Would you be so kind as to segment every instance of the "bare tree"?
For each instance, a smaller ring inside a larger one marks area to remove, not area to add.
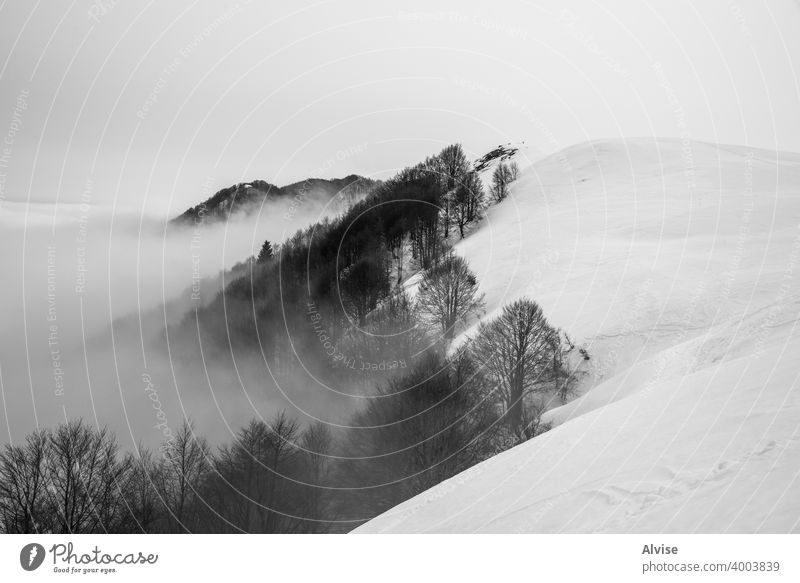
[[[28,436],[25,443],[18,446],[6,445],[0,455],[0,526],[3,533],[33,533],[48,530],[48,516],[45,509],[46,493],[44,469],[46,445],[48,436],[46,431],[37,431]]]
[[[385,256],[374,254],[373,256],[362,258],[353,265],[349,266],[339,274],[339,284],[342,300],[352,315],[356,317],[359,325],[364,326],[367,315],[376,307],[379,300],[388,293],[389,285],[389,277],[386,271],[387,264]]]
[[[48,438],[45,456],[45,466],[47,485],[49,492],[48,501],[52,512],[56,530],[62,533],[118,532],[121,528],[119,521],[128,520],[124,507],[124,498],[120,494],[129,469],[128,462],[117,460],[118,447],[115,437],[105,428],[96,431],[79,419],[59,426]]]
[[[158,532],[165,527],[162,520],[165,515],[164,506],[158,491],[158,485],[162,483],[162,473],[165,467],[156,461],[149,450],[139,446],[137,454],[128,454],[128,462],[130,469],[124,488],[124,494],[131,521],[129,530],[136,532]]]
[[[437,170],[439,171],[443,182],[444,190],[451,190],[456,187],[461,177],[469,171],[469,164],[464,153],[462,146],[459,144],[453,144],[444,148],[437,156],[438,164]]]
[[[476,172],[467,172],[453,192],[450,208],[451,220],[459,229],[460,238],[464,239],[464,229],[467,224],[479,220],[484,198],[482,181]]]
[[[464,470],[484,458],[483,448],[486,442],[482,438],[492,427],[491,405],[482,395],[480,388],[473,384],[479,377],[471,373],[469,364],[465,358],[451,364],[438,355],[427,353],[406,376],[394,378],[377,392],[381,398],[370,399],[353,420],[352,427],[346,434],[345,450],[349,456],[338,464],[339,483],[347,488],[341,493],[344,513],[350,520],[372,517]]]
[[[439,175],[443,194],[443,220],[444,238],[449,237],[449,227],[451,223],[451,208],[454,203],[452,194],[470,168],[461,144],[453,144],[446,147],[435,157],[434,168]]]
[[[465,259],[451,252],[437,265],[426,272],[420,285],[417,297],[417,305],[421,313],[432,322],[439,325],[445,340],[449,342],[453,339],[456,325],[470,314],[479,311],[483,305],[483,294],[478,295],[478,285],[476,277],[469,267]]]
[[[328,426],[320,422],[316,422],[307,428],[303,433],[301,443],[303,451],[302,456],[302,463],[303,475],[309,484],[304,486],[305,493],[302,497],[302,506],[303,516],[316,521],[320,521],[326,518],[331,519],[330,514],[331,505],[326,487],[330,465],[330,456],[333,446],[333,436]],[[321,531],[321,524],[308,521],[304,521],[303,532]]]
[[[522,436],[525,428],[524,400],[526,395],[552,381],[554,351],[559,350],[557,330],[550,326],[543,314],[540,306],[530,299],[522,298],[505,307],[500,316],[490,322],[481,324],[477,335],[471,345],[474,356],[484,362],[497,387],[504,406],[509,427],[517,436]]]
[[[181,427],[175,434],[161,449],[163,460],[160,475],[159,493],[167,508],[169,525],[172,532],[192,531],[193,526],[191,519],[197,512],[190,512],[190,508],[210,467],[210,452],[206,439],[195,435],[192,422],[185,420]]]
[[[342,353],[365,363],[372,363],[378,367],[374,372],[387,373],[391,376],[412,361],[413,357],[423,351],[430,343],[425,327],[420,325],[419,319],[412,300],[403,288],[398,288],[368,315],[365,326],[358,328],[352,328],[343,335],[341,341]],[[365,390],[370,388],[375,377],[353,367],[352,382],[362,383]],[[345,361],[344,372],[349,370]]]
[[[446,242],[442,240],[442,236],[439,226],[439,216],[426,213],[416,220],[410,230],[410,244],[413,258],[417,259],[418,265],[425,269],[437,264],[441,257],[445,252],[447,248]]]
[[[508,194],[508,185],[512,182],[517,179],[519,171],[516,162],[511,162],[507,164],[501,162],[495,169],[492,176],[492,186],[490,190],[492,195],[497,202],[502,201]]]
[[[265,462],[271,470],[273,479],[268,482],[268,499],[276,501],[284,496],[290,486],[287,480],[276,479],[282,475],[292,475],[288,471],[280,469],[295,462],[298,450],[296,445],[300,437],[299,425],[296,420],[289,416],[282,410],[272,421],[269,428],[270,432],[269,449]],[[279,513],[271,512],[267,516],[266,532],[285,532],[290,529],[280,529],[279,523],[283,517]]]
[[[301,436],[297,421],[282,412],[275,416],[269,424],[261,420],[253,420],[237,434],[236,443],[222,448],[215,462],[214,473],[206,487],[210,505],[216,518],[212,531],[217,532],[247,532],[251,533],[300,532],[305,522],[300,514],[301,501],[306,503],[302,475],[303,465],[300,459],[301,451],[297,446]]]

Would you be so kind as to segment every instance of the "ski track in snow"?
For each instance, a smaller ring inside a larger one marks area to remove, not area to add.
[[[359,532],[800,532],[800,403],[798,382],[800,345],[800,155],[692,142],[687,146],[674,139],[602,140],[574,146],[523,170],[508,199],[490,209],[483,224],[455,247],[476,272],[486,299],[486,319],[525,294],[540,303],[549,319],[590,350],[591,366],[580,397],[545,414],[553,430],[478,465],[362,525]],[[461,342],[474,331],[474,326],[462,333]]]

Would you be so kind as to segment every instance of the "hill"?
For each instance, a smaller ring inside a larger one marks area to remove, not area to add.
[[[339,179],[328,179],[310,178],[303,181],[280,187],[261,180],[233,185],[219,191],[208,199],[191,208],[172,220],[173,224],[192,224],[199,220],[209,223],[226,220],[239,214],[244,215],[256,211],[269,201],[280,199],[294,200],[299,203],[311,200],[326,202],[336,199],[335,203],[344,209],[370,192],[379,182],[355,174]]]
[[[665,139],[596,141],[572,147],[526,168],[507,199],[489,210],[483,225],[455,247],[478,274],[489,317],[520,295],[535,297],[554,324],[567,330],[590,351],[592,365],[579,398],[546,414],[554,429],[463,472],[363,525],[355,532],[797,532],[800,528],[800,496],[796,460],[800,457],[798,371],[792,355],[800,353],[798,263],[800,256],[800,155]]]

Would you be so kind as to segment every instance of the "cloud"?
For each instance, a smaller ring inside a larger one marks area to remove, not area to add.
[[[220,355],[201,354],[195,342],[191,347],[179,346],[164,333],[165,326],[191,316],[198,303],[196,290],[205,302],[214,297],[222,287],[221,272],[257,253],[266,238],[278,243],[303,227],[334,211],[317,199],[301,201],[272,201],[253,215],[226,223],[177,228],[164,217],[144,217],[99,206],[4,203],[1,220],[0,243],[4,251],[0,260],[4,283],[0,288],[0,318],[5,326],[0,341],[0,375],[5,416],[0,417],[0,440],[18,440],[38,425],[50,426],[68,417],[82,417],[113,428],[125,446],[138,442],[154,444],[161,440],[165,424],[174,430],[188,414],[210,437],[221,440],[254,415],[268,416],[291,401],[313,410],[316,398],[305,388],[275,387],[265,366],[258,358],[236,360],[237,368],[220,366]],[[315,404],[325,407],[325,398]]]

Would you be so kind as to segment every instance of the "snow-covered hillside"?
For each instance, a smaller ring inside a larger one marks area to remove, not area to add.
[[[553,430],[470,469],[365,524],[357,532],[785,532],[800,530],[800,283],[800,155],[673,140],[639,139],[582,143],[525,169],[506,201],[490,209],[482,226],[456,247],[477,273],[486,297],[488,318],[517,297],[528,295],[539,302],[550,320],[588,348],[591,358],[583,396],[547,414]]]

